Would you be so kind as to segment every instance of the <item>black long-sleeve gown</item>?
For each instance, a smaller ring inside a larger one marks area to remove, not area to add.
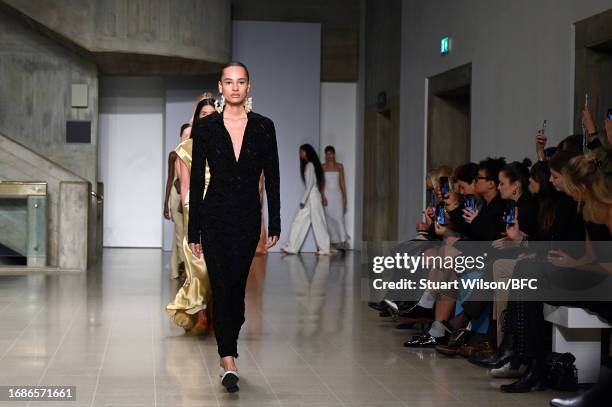
[[[268,236],[280,236],[280,200],[279,163],[274,124],[270,119],[249,111],[239,159],[236,160],[230,135],[224,125],[222,114],[215,113],[195,122],[192,129],[193,147],[193,158],[190,182],[190,198],[191,214],[188,227],[188,238],[190,243],[202,243],[204,256],[212,288],[213,306],[213,324],[220,357],[237,355],[237,341],[239,332],[244,320],[244,300],[246,283],[251,263],[260,237],[261,219],[261,205],[258,185],[260,174],[264,171],[268,211]],[[207,192],[203,200],[205,169],[206,162],[209,166],[211,177]]]

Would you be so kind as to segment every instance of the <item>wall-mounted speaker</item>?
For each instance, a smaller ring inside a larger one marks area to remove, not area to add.
[[[91,143],[91,121],[66,121],[66,143]]]

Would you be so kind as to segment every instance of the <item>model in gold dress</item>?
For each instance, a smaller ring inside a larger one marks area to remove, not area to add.
[[[204,257],[196,257],[189,248],[186,233],[182,243],[182,249],[185,260],[185,282],[177,293],[173,301],[168,304],[166,308],[172,322],[188,331],[193,331],[199,334],[206,333],[209,325],[206,316],[208,307],[212,299],[212,293]],[[192,150],[193,140],[190,138],[180,143],[175,150],[180,161],[181,199],[183,206],[183,224],[186,229],[189,221],[189,187],[192,159]],[[203,117],[215,111],[213,95],[205,93],[200,99],[194,117]],[[210,178],[209,169],[206,165],[204,190],[206,194]]]

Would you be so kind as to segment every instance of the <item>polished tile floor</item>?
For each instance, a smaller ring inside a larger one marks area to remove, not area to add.
[[[375,407],[422,406],[546,406],[554,392],[537,392],[521,395],[501,394],[497,388],[502,381],[489,379],[485,370],[470,365],[465,360],[444,358],[430,350],[414,351],[400,346],[412,332],[394,330],[392,323],[380,318],[362,302],[360,275],[354,271],[360,256],[354,252],[317,259],[312,253],[282,258],[277,254],[256,258],[250,275],[247,297],[247,321],[241,333],[238,364],[241,374],[241,391],[236,394],[227,394],[218,382],[218,362],[214,338],[199,338],[185,334],[169,322],[163,309],[177,288],[169,276],[167,254],[152,249],[105,249],[101,267],[86,274],[0,276],[0,385],[72,385],[77,387],[77,402],[0,402],[8,406],[194,406]]]

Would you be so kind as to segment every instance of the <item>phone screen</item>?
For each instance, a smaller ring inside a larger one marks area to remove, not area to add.
[[[436,222],[440,225],[445,225],[446,223],[446,217],[445,206],[442,202],[441,204],[439,204],[436,210]]]
[[[516,202],[512,200],[508,200],[506,206],[505,221],[507,225],[514,225],[515,221],[515,214]]]
[[[449,181],[448,177],[440,177],[440,191],[442,196],[444,197],[450,192]]]
[[[474,212],[476,211],[476,200],[474,195],[467,195],[466,197],[465,204],[466,208],[467,208]]]

